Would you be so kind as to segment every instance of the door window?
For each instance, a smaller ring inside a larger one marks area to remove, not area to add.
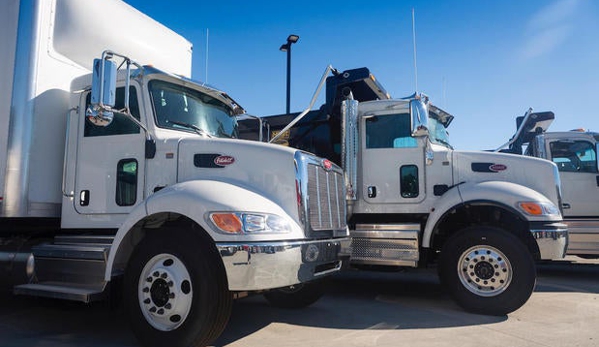
[[[555,162],[560,172],[584,172],[597,173],[597,156],[593,144],[586,141],[555,141],[550,144],[553,162]]]
[[[410,148],[417,147],[417,142],[415,138],[411,137],[410,124],[410,116],[407,112],[402,114],[396,114],[380,116],[374,116],[366,119],[366,148]]]
[[[137,134],[140,132],[140,128],[123,113],[115,112],[113,122],[105,127],[92,125],[89,121],[85,121],[84,136],[86,137],[103,136]],[[137,119],[140,120],[140,113],[137,95],[134,87],[132,85],[129,90],[129,106],[131,114]],[[124,109],[125,90],[124,86],[116,89],[116,101],[114,109]],[[88,93],[86,100],[86,109],[89,107],[91,98],[91,93]]]
[[[131,206],[136,203],[137,187],[137,178],[138,164],[136,159],[123,159],[118,162],[117,167],[116,198],[117,205],[122,206]]]
[[[416,165],[405,165],[400,167],[400,184],[401,196],[404,198],[414,198],[418,197],[419,193],[418,168]]]

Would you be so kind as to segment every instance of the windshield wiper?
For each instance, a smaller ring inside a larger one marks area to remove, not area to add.
[[[214,137],[205,130],[193,124],[178,121],[168,120],[167,118],[166,122],[194,130],[197,134],[201,135],[205,135],[210,138]]]

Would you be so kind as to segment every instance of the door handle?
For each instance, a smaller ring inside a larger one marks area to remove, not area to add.
[[[572,206],[568,203],[562,203],[562,208],[565,209],[570,209],[571,207]]]
[[[80,193],[80,200],[79,202],[80,206],[89,206],[90,192],[89,190],[82,190]]]
[[[370,186],[366,189],[368,189],[368,198],[375,198],[377,194],[377,190],[375,186]]]

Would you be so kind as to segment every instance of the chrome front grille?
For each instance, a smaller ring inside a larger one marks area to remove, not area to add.
[[[328,230],[338,230],[346,227],[346,217],[345,198],[343,186],[343,177],[341,173],[336,171],[327,171],[320,165],[308,164],[308,211],[309,221],[311,229],[315,231]]]

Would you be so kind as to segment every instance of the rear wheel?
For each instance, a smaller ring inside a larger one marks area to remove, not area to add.
[[[493,227],[471,227],[463,230],[451,237],[442,249],[439,261],[439,273],[441,281],[460,306],[469,311],[491,315],[503,315],[514,311],[524,305],[533,292],[536,280],[536,271],[534,261],[529,251],[518,238],[502,229]]]
[[[264,294],[264,296],[272,307],[295,309],[307,307],[315,302],[323,296],[325,291],[325,280],[318,280],[310,282],[297,284],[292,286],[274,289]]]
[[[220,260],[201,238],[181,230],[170,231],[162,234],[156,233],[148,234],[138,245],[132,256],[125,273],[124,290],[125,303],[134,333],[144,346],[205,346],[222,333],[230,315],[232,300]]]

